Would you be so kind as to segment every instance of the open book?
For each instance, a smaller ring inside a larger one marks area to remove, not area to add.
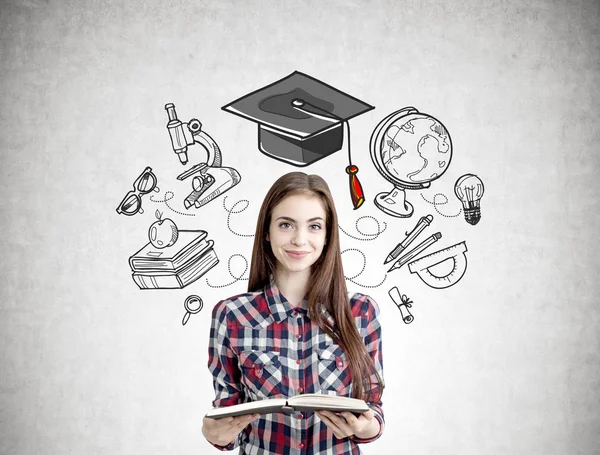
[[[365,401],[358,399],[333,395],[317,394],[304,394],[286,398],[273,398],[223,407],[213,409],[206,414],[206,417],[217,419],[230,416],[235,416],[255,413],[264,414],[276,412],[283,412],[290,413],[304,411],[329,410],[336,412],[347,411],[359,414],[367,411],[370,409]]]

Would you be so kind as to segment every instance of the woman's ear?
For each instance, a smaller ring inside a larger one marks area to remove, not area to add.
[[[266,241],[269,242],[270,241],[269,234],[268,232],[266,235]]]

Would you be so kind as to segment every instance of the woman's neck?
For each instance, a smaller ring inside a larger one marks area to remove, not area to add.
[[[301,272],[292,272],[276,270],[274,276],[275,281],[279,290],[293,307],[300,305],[307,292],[308,283],[310,276],[310,270],[304,270]]]

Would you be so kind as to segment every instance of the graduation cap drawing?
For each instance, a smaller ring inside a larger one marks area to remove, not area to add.
[[[252,121],[258,123],[258,148],[264,154],[274,159],[299,167],[307,166],[342,149],[345,133],[347,137],[349,166],[345,169],[350,177],[350,190],[355,210],[365,201],[362,187],[357,177],[358,167],[352,164],[350,146],[350,133],[348,120],[375,108],[370,105],[337,89],[301,72],[296,71],[286,77],[246,95],[222,107],[226,111]]]

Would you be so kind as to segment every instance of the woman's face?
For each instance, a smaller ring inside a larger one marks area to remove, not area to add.
[[[287,197],[274,207],[271,214],[271,219],[267,239],[278,262],[278,272],[297,272],[310,271],[310,267],[317,261],[321,254],[326,241],[326,213],[319,196],[293,195]]]

